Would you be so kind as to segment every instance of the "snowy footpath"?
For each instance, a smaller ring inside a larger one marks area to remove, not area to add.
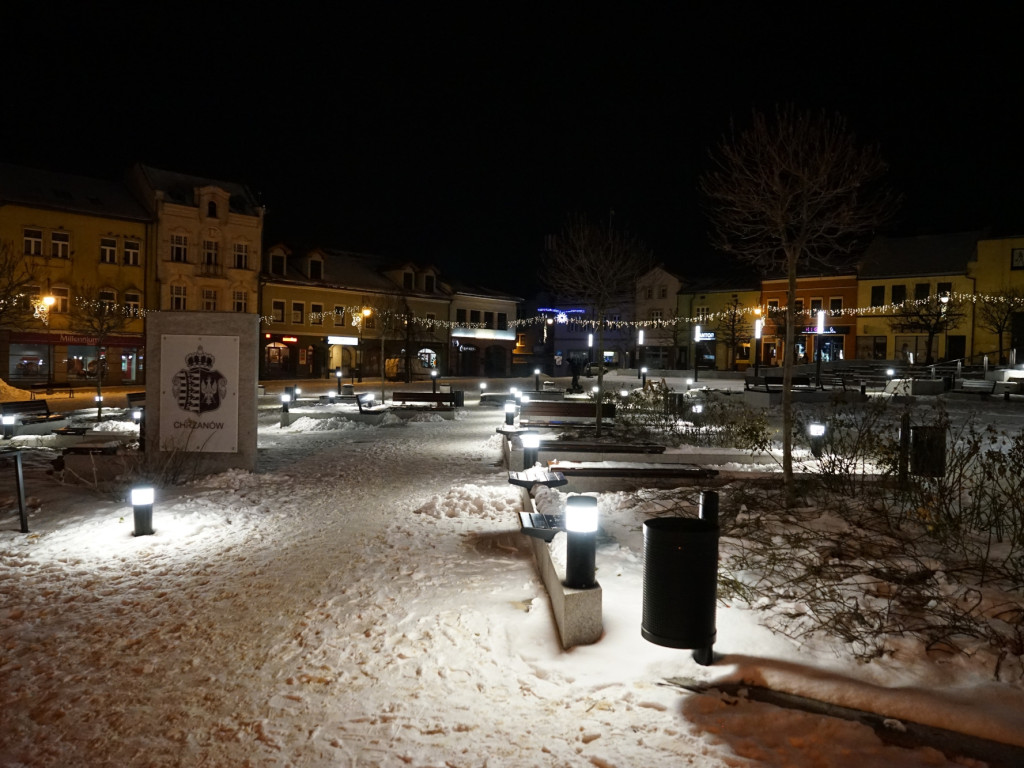
[[[31,534],[19,534],[9,468],[0,472],[0,766],[617,766],[906,766],[983,765],[971,760],[952,761],[936,749],[888,747],[868,726],[728,695],[694,694],[663,683],[670,677],[709,682],[748,673],[769,681],[772,670],[805,680],[814,695],[844,694],[847,706],[890,701],[894,726],[929,709],[986,735],[1003,738],[1024,722],[1020,687],[989,685],[985,672],[957,659],[939,666],[921,652],[881,665],[857,665],[828,649],[802,648],[759,627],[751,611],[720,607],[718,664],[696,666],[687,652],[657,647],[641,639],[642,520],[651,515],[639,494],[602,494],[601,511],[609,535],[597,554],[606,634],[598,644],[562,651],[545,592],[517,524],[518,491],[507,484],[496,427],[503,417],[493,409],[473,407],[453,421],[428,417],[367,427],[313,408],[284,430],[269,416],[260,418],[260,473],[231,472],[157,492],[153,536],[133,537],[131,507],[79,485],[62,484],[39,463],[27,468]]]

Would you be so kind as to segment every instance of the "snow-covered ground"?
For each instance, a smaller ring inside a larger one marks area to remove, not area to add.
[[[903,720],[924,723],[1024,746],[1024,685],[993,680],[992,659],[984,654],[934,654],[909,639],[893,654],[865,664],[826,641],[800,646],[759,626],[757,614],[739,605],[718,607],[717,663],[698,667],[688,652],[654,646],[641,638],[642,521],[653,514],[641,493],[603,493],[598,500],[605,533],[597,557],[605,634],[597,644],[562,650],[543,586],[518,526],[519,491],[508,484],[501,462],[498,409],[467,406],[454,421],[425,416],[367,427],[345,419],[348,406],[293,408],[294,423],[282,430],[275,412],[261,416],[259,473],[230,472],[157,492],[153,536],[133,537],[131,507],[80,485],[60,484],[41,458],[27,460],[31,534],[19,533],[10,469],[0,473],[0,765],[7,766],[790,766],[906,766],[981,765],[968,759],[953,763],[930,745],[907,750],[886,745],[865,725],[727,695],[690,693],[663,683],[673,677],[705,682],[749,681],[884,715],[898,731]],[[50,438],[16,438],[14,445],[44,447]],[[114,421],[110,428],[131,430],[131,423]]]

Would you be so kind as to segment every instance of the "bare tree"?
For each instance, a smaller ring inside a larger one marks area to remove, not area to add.
[[[1017,287],[1003,289],[994,296],[992,301],[986,301],[978,303],[978,313],[976,322],[978,326],[995,334],[997,338],[998,358],[1000,364],[1005,363],[1003,342],[1005,334],[1011,330],[1014,315],[1024,310],[1024,290]]]
[[[602,435],[601,396],[603,392],[604,362],[604,335],[608,311],[629,300],[635,293],[637,279],[650,268],[653,263],[649,252],[641,242],[626,232],[613,229],[610,216],[607,226],[579,214],[570,217],[561,233],[555,237],[549,254],[550,260],[544,273],[544,279],[553,292],[562,298],[580,302],[589,308],[596,332],[596,344],[598,368],[598,395],[596,409],[596,436]]]
[[[720,313],[715,326],[716,334],[727,348],[727,365],[730,370],[736,370],[737,353],[743,343],[749,341],[753,327],[748,321],[745,311],[737,298],[733,298],[732,302]]]
[[[104,377],[107,372],[107,365],[104,352],[109,337],[126,329],[129,324],[139,317],[130,307],[116,305],[112,296],[107,300],[94,286],[82,285],[76,291],[75,298],[70,308],[70,313],[75,329],[95,339],[96,355],[96,372],[97,418],[102,419],[102,391]]]
[[[924,363],[929,365],[935,362],[935,340],[938,335],[958,327],[967,316],[967,309],[964,304],[947,295],[940,296],[932,295],[926,299],[906,301],[894,308],[894,314],[889,320],[890,327],[897,332],[926,333],[926,358]]]
[[[755,267],[763,276],[784,273],[788,279],[783,368],[783,470],[790,501],[794,501],[792,460],[793,418],[791,389],[795,322],[793,314],[798,272],[811,266],[835,268],[864,247],[866,241],[891,210],[895,200],[876,184],[887,168],[874,148],[859,148],[842,117],[805,113],[790,107],[778,107],[771,116],[755,111],[751,126],[743,130],[732,129],[711,154],[712,168],[699,180],[712,225],[711,240],[717,248]]]
[[[23,327],[33,316],[32,298],[34,293],[38,292],[37,280],[33,271],[30,257],[26,257],[18,253],[14,245],[9,241],[0,241],[0,327]]]

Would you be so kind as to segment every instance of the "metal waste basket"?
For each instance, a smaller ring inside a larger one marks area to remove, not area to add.
[[[452,390],[454,401],[454,407],[465,407],[464,403],[465,397],[465,390]]]
[[[917,476],[938,477],[944,476],[946,471],[946,431],[944,427],[938,426],[912,426],[911,431],[910,461],[912,474]]]
[[[719,528],[717,518],[717,494],[714,498],[714,514],[699,519],[676,517],[655,518],[644,522],[643,610],[641,634],[647,640],[658,645],[674,648],[698,649],[701,657],[695,656],[699,663],[710,663],[712,646],[716,638],[716,613]]]

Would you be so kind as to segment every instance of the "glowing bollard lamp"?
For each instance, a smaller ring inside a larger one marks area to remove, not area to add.
[[[431,370],[432,390],[433,394],[437,394],[437,383],[438,371],[435,369]]]
[[[808,425],[808,432],[810,440],[811,451],[815,458],[821,458],[823,452],[825,429],[825,425],[817,422]]]
[[[514,422],[516,410],[516,404],[514,400],[510,400],[505,403],[504,409],[505,415],[505,426],[514,426]]]
[[[282,407],[280,425],[282,428],[290,425],[289,404],[291,400],[291,395],[287,393],[281,394],[281,401]]]
[[[540,391],[540,381],[539,383],[540,369],[538,368],[534,370],[535,382],[535,391]]]
[[[3,432],[3,439],[11,439],[14,435],[15,414],[6,414],[2,416]]]
[[[335,374],[337,382],[337,394],[339,397],[342,393],[342,370],[340,366],[335,368]]]
[[[596,539],[598,526],[597,500],[594,496],[574,495],[567,498],[566,503],[565,524],[567,533],[566,568],[565,587],[577,589],[590,589],[596,587],[595,572]]]
[[[152,517],[154,498],[154,489],[150,487],[137,487],[131,489],[131,503],[133,508],[134,536],[150,535],[154,533],[152,525]]]
[[[537,464],[539,455],[540,434],[536,432],[522,432],[520,436],[524,451],[523,458],[523,466],[524,470],[530,469]]]
[[[647,374],[648,370],[647,367],[641,367],[641,374],[642,388],[646,389],[646,384]]]

